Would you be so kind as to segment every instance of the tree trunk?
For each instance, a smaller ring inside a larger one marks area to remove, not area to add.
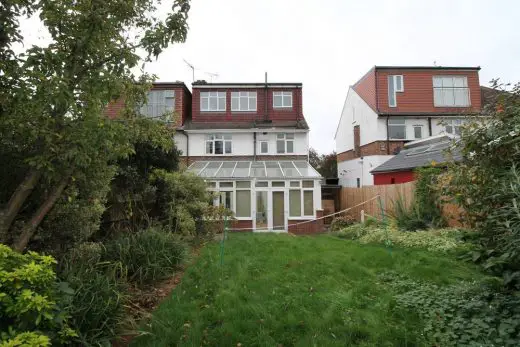
[[[31,170],[17,188],[10,198],[5,209],[0,211],[0,242],[6,242],[8,231],[26,199],[31,194],[42,175],[40,171],[35,170]]]
[[[18,238],[15,242],[13,246],[14,249],[20,252],[24,250],[29,242],[33,236],[37,228],[44,218],[49,211],[51,210],[55,203],[62,194],[63,191],[68,184],[70,175],[67,175],[53,190],[46,200],[45,200],[31,218],[29,222],[25,224]]]

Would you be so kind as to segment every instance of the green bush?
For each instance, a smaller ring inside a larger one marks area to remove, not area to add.
[[[334,235],[340,238],[352,240],[356,240],[363,236],[371,230],[371,228],[361,223],[358,223],[345,227],[338,231],[333,232]]]
[[[395,298],[395,305],[406,308],[417,315],[423,324],[423,329],[422,333],[425,339],[425,345],[436,346],[520,346],[520,295],[497,291],[497,283],[472,283],[462,282],[455,285],[441,286],[429,283],[417,282],[396,274],[383,274],[381,279],[399,293]]]
[[[107,243],[104,258],[108,261],[119,263],[126,271],[128,277],[128,281],[140,285],[149,284],[173,275],[176,269],[185,257],[186,253],[186,247],[176,236],[171,233],[156,229],[151,228],[137,233],[132,233],[117,238]]]
[[[330,228],[331,231],[338,231],[343,229],[356,223],[355,219],[351,216],[347,215],[343,216],[339,216],[334,218],[331,223]]]
[[[418,206],[414,204],[407,208],[403,200],[400,198],[394,202],[394,210],[389,214],[395,221],[398,228],[405,231],[413,231],[420,230],[428,228],[427,222],[420,214]]]
[[[425,249],[430,251],[441,252],[460,252],[470,250],[470,245],[462,241],[459,236],[461,232],[456,229],[434,229],[418,231],[413,233],[408,233],[390,228],[386,229],[382,228],[378,228],[370,230],[359,238],[360,243],[390,243],[401,247]]]
[[[119,327],[125,316],[126,290],[125,271],[119,263],[113,263],[104,260],[106,249],[102,243],[84,243],[71,250],[63,260],[61,264],[61,274],[75,290],[75,294],[71,303],[70,313],[72,317],[72,323],[78,334],[76,342],[82,345],[106,345],[117,336]]]
[[[56,261],[50,256],[40,255],[34,252],[23,254],[15,252],[5,245],[0,244],[0,340],[7,346],[27,345],[30,341],[35,346],[37,342],[43,345],[51,341],[55,344],[63,343],[75,336],[76,332],[69,327],[69,314],[66,309],[72,292],[66,283],[59,283],[53,268]]]
[[[49,338],[45,335],[33,332],[26,332],[15,335],[14,337],[4,341],[0,341],[0,347],[16,347],[20,346],[29,347],[44,347],[51,346],[51,342]]]

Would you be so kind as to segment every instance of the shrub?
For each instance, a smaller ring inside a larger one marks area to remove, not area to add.
[[[330,226],[330,230],[333,231],[338,231],[343,229],[356,223],[355,219],[352,216],[346,215],[344,216],[335,217],[332,221]]]
[[[24,332],[2,342],[0,339],[0,347],[15,347],[19,346],[36,347],[44,347],[51,346],[51,342],[49,338],[45,335],[33,332]]]
[[[110,241],[106,245],[105,259],[112,262],[120,263],[126,271],[128,277],[128,281],[140,285],[149,284],[168,277],[172,275],[187,253],[185,246],[174,234],[157,229],[152,228],[140,232],[128,234]]]
[[[126,300],[125,291],[126,287],[125,272],[118,263],[108,262],[104,260],[106,249],[102,243],[84,243],[69,251],[61,263],[61,276],[68,281],[75,290],[75,294],[71,303],[70,311],[72,318],[72,323],[78,334],[77,342],[83,345],[106,345],[117,335],[117,331],[124,317]]]
[[[352,240],[357,240],[368,232],[369,232],[370,228],[361,223],[357,223],[346,227],[340,230],[333,233],[336,237]]]
[[[56,344],[62,343],[77,335],[68,325],[69,317],[66,307],[72,292],[66,283],[58,283],[53,267],[56,262],[51,256],[40,255],[34,252],[23,254],[15,252],[5,245],[0,244],[0,341],[4,341],[4,345],[11,346],[23,345],[32,341],[33,345],[44,345],[50,341]]]
[[[464,209],[467,221],[481,233],[480,245],[483,251],[474,258],[483,263],[486,268],[503,277],[506,284],[512,287],[520,288],[520,221],[520,174],[517,167],[520,161],[520,84],[516,84],[509,92],[500,91],[502,86],[495,82],[495,100],[484,108],[479,118],[463,127],[459,144],[462,160],[451,164],[441,183],[445,195],[451,197]]]
[[[443,286],[428,283],[416,282],[405,277],[393,274],[383,274],[382,279],[399,293],[395,298],[397,306],[404,307],[418,315],[423,324],[423,335],[426,340],[424,345],[449,346],[520,346],[520,296],[502,292],[497,292],[496,283],[474,283],[462,282],[455,285]]]
[[[404,233],[392,228],[385,229],[377,228],[368,231],[358,239],[362,243],[386,243],[390,242],[401,247],[425,249],[430,251],[441,252],[460,252],[464,250],[469,250],[470,245],[462,241],[460,237],[460,231],[456,229],[443,229],[418,231],[414,233]]]
[[[392,218],[396,220],[396,224],[400,229],[408,231],[413,231],[431,228],[436,228],[446,226],[446,222],[443,216],[441,202],[436,184],[438,176],[442,173],[441,169],[434,167],[429,167],[425,168],[420,168],[416,170],[416,182],[413,200],[408,208],[401,196],[394,203],[394,210],[389,212]]]

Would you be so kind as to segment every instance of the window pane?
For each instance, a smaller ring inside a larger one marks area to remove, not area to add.
[[[293,141],[288,141],[286,142],[287,144],[287,153],[293,153],[294,151],[293,145]]]
[[[314,214],[313,207],[313,191],[309,190],[305,190],[307,191],[304,191],[304,215],[312,215]]]
[[[206,98],[202,97],[201,100],[201,111],[207,111],[209,106],[208,99],[209,98]]]
[[[289,193],[289,215],[292,216],[301,216],[301,191],[299,190],[290,190]]]
[[[422,138],[422,127],[418,126],[414,127],[414,135],[415,139],[419,139]]]
[[[206,154],[213,154],[213,142],[211,141],[207,141],[206,144]]]
[[[257,187],[268,187],[268,182],[264,181],[257,181],[255,185]]]
[[[394,87],[393,76],[388,76],[388,94],[389,106],[396,106],[395,93]]]
[[[211,97],[209,100],[209,106],[211,111],[216,111],[218,109],[217,98]]]
[[[434,91],[434,105],[437,106],[443,105],[442,93],[442,89],[438,88],[435,88]]]
[[[230,141],[226,141],[225,144],[225,153],[228,154],[232,153],[231,149],[232,145],[231,147],[231,143]]]
[[[273,106],[276,107],[282,107],[283,105],[283,98],[280,93],[273,93]]]
[[[233,182],[220,182],[219,187],[222,188],[233,188]]]
[[[236,187],[239,188],[250,188],[251,184],[251,182],[249,181],[237,181],[236,183]]]
[[[447,133],[452,134],[453,134],[453,127],[451,125],[447,125],[445,129]]]
[[[294,139],[294,133],[288,133],[285,135],[286,139]]]
[[[218,140],[220,141],[214,141],[215,147],[215,154],[223,154],[223,141]]]
[[[236,216],[239,217],[251,217],[251,191],[249,190],[237,190],[236,193],[236,202],[237,200],[236,209]]]
[[[216,182],[207,182],[208,189],[209,188],[216,188]]]
[[[272,187],[285,187],[285,182],[281,181],[273,181],[272,183]]]
[[[310,180],[305,180],[307,181],[303,181],[302,184],[304,188],[313,188],[314,186],[314,181]]]
[[[220,205],[226,207],[224,208],[231,209],[232,207],[232,196],[233,192],[229,191],[225,191],[227,192],[220,192]]]
[[[300,182],[298,181],[291,181],[290,183],[290,187],[300,187]]]
[[[264,142],[266,141],[262,142],[261,143],[261,153],[263,154],[268,153],[268,142]]]
[[[454,94],[453,89],[449,88],[451,89],[443,89],[442,91],[443,105],[449,106],[453,106],[454,104]]]
[[[239,99],[234,97],[232,97],[231,103],[232,111],[237,111],[239,108]]]
[[[256,94],[255,92],[255,96],[251,98],[249,98],[249,110],[254,111],[256,110]]]
[[[438,77],[434,77],[433,80],[433,86],[436,87],[442,87],[442,78]]]
[[[281,140],[277,140],[277,153],[285,153],[285,141]]]
[[[286,95],[288,96],[283,96],[283,106],[286,107],[291,107],[292,105],[292,95]]]
[[[403,90],[402,81],[402,77],[401,75],[397,75],[393,78],[395,78],[395,90],[397,91],[401,91]]]
[[[388,124],[393,125],[405,125],[405,119],[403,118],[391,118],[388,120]]]
[[[284,139],[285,138],[285,134],[281,133],[280,133],[278,134],[277,135],[277,139]]]
[[[389,138],[392,139],[405,139],[406,137],[406,132],[405,127],[404,125],[400,126],[397,126],[393,125],[388,127],[389,134]]]

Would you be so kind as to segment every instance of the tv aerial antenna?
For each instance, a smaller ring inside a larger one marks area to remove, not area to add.
[[[197,68],[192,64],[187,61],[188,60],[183,59],[183,60],[188,67],[192,70],[192,82],[196,81],[195,80],[195,70],[197,70],[201,71],[201,70]],[[214,77],[215,79],[219,77],[219,75],[218,73],[208,72],[202,71],[211,78],[210,79],[211,83],[213,80]]]

